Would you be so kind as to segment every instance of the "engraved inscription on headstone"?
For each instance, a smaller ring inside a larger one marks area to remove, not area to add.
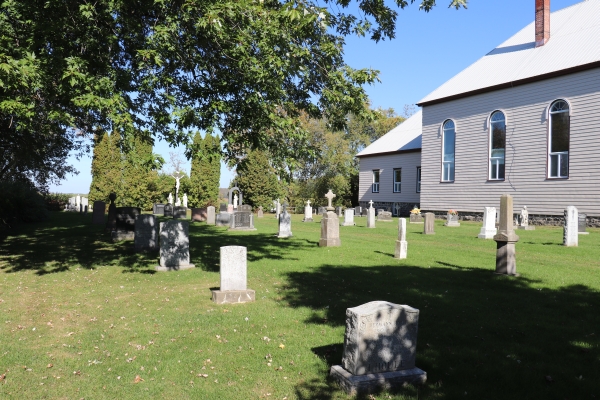
[[[563,246],[576,247],[578,246],[578,209],[574,206],[568,206],[564,213]]]

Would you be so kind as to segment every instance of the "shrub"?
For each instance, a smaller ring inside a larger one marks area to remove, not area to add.
[[[0,198],[0,230],[5,230],[21,222],[37,222],[43,220],[48,217],[48,213],[44,197],[30,184],[26,182],[10,182],[5,181],[0,183],[0,191],[3,195]]]

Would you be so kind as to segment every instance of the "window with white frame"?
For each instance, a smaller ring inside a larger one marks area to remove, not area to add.
[[[548,156],[548,178],[568,178],[569,170],[569,153],[570,131],[570,113],[569,104],[564,100],[557,100],[551,104],[549,112],[549,133]]]
[[[419,193],[420,193],[421,189],[421,167],[417,167],[417,181],[416,192]]]
[[[455,175],[455,125],[452,120],[448,120],[443,124],[442,151],[442,181],[449,182],[454,181]]]
[[[379,170],[373,170],[372,173],[372,191],[373,193],[377,193],[379,192],[380,172]]]
[[[401,191],[401,168],[399,168],[393,170],[393,192],[396,193],[400,193]]]
[[[489,180],[505,180],[505,159],[506,137],[506,119],[504,113],[500,111],[495,111],[490,118],[490,132],[489,165]]]

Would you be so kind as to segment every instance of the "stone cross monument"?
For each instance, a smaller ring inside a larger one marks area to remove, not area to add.
[[[330,188],[328,192],[324,197],[328,199],[328,202],[327,211],[333,211],[334,209],[334,207],[332,205],[332,201],[336,196],[331,190]]]

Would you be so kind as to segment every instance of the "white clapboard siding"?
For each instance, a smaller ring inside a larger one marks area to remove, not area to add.
[[[563,76],[423,107],[422,172],[421,208],[427,210],[446,210],[452,208],[461,211],[473,211],[482,212],[485,206],[499,206],[499,197],[505,193],[513,195],[515,211],[526,204],[531,214],[561,215],[567,206],[574,205],[581,212],[600,217],[600,68]],[[546,179],[548,122],[546,117],[547,107],[552,101],[562,98],[571,103],[569,179]],[[498,109],[505,111],[507,122],[506,179],[500,182],[488,181],[488,157],[489,135],[486,124],[489,114]],[[456,122],[455,177],[454,183],[441,183],[441,146],[440,125],[450,117]]]
[[[415,151],[416,152],[401,153],[364,157],[360,157],[359,195],[359,201],[366,202],[372,200],[376,202],[395,202],[416,203],[420,203],[420,195],[417,191],[417,167],[421,165],[421,151]],[[396,168],[402,168],[402,178],[401,193],[393,193],[393,170]],[[372,171],[377,169],[380,170],[380,188],[379,193],[372,193],[371,187],[372,181]]]

